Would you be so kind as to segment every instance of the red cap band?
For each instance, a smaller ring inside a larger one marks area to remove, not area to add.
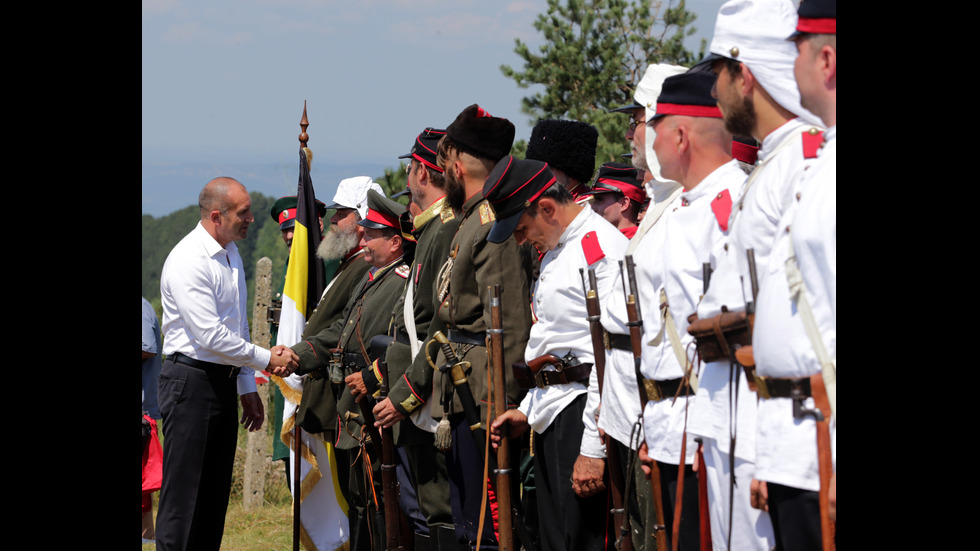
[[[832,34],[836,35],[836,18],[799,18],[796,30],[799,32],[815,34]]]
[[[370,221],[394,228],[399,229],[400,225],[397,217],[387,215],[369,208],[366,219]]]
[[[645,191],[638,187],[630,185],[614,179],[601,178],[596,182],[612,186],[618,189],[627,197],[635,202],[641,203],[646,200],[646,196]]]
[[[687,105],[679,104],[657,103],[656,115],[678,115],[699,117],[722,118],[721,110],[716,106]]]
[[[296,208],[289,208],[291,209],[286,209],[281,212],[278,219],[280,225],[285,222],[292,219],[296,218],[296,214],[297,210]]]

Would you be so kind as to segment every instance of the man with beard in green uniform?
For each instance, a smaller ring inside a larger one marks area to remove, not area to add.
[[[450,246],[449,257],[441,269],[436,289],[436,318],[430,326],[429,337],[437,330],[446,334],[457,356],[472,365],[466,376],[482,420],[486,419],[488,356],[486,346],[486,332],[491,326],[489,286],[501,285],[501,310],[503,314],[504,363],[520,358],[526,345],[531,319],[527,274],[518,245],[512,237],[499,244],[487,242],[486,237],[493,225],[493,211],[482,195],[484,182],[496,163],[509,153],[515,132],[513,124],[505,119],[494,117],[475,104],[464,109],[447,129],[447,134],[439,143],[437,163],[445,172],[447,201],[460,215],[459,227]],[[454,393],[451,378],[440,372],[433,372],[433,417],[441,420],[436,439],[451,433],[451,444],[446,452],[452,508],[457,541],[475,545],[480,527],[480,513],[487,482],[483,474],[484,456],[483,443],[477,443],[469,428],[458,393]],[[483,525],[481,548],[494,549],[497,545],[491,516],[497,502],[491,500],[486,509]],[[512,379],[507,386],[508,404],[518,404],[523,393]],[[415,359],[425,367],[425,353]],[[432,358],[441,366],[445,358]]]

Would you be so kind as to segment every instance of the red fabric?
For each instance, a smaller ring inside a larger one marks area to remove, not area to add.
[[[157,422],[147,415],[143,415],[144,419],[148,420],[151,426],[151,436],[145,448],[142,453],[142,502],[143,512],[150,510],[150,493],[160,490],[162,482],[162,462],[163,458],[162,449],[158,435]]]
[[[605,255],[597,238],[596,232],[592,231],[585,235],[582,240],[582,247],[585,254],[586,262],[590,265],[605,257]]]
[[[716,106],[687,105],[681,104],[657,103],[656,115],[679,115],[696,117],[723,118],[720,109]]]
[[[732,151],[733,157],[740,161],[753,165],[757,162],[758,147],[750,145],[734,140],[732,141]]]
[[[638,230],[638,226],[631,226],[633,227],[625,228],[620,230],[628,239],[632,239]]]
[[[836,18],[801,18],[798,20],[797,31],[802,32],[816,34],[836,34]]]
[[[495,491],[493,483],[488,476],[487,480],[488,498],[491,511],[494,532],[497,540],[499,543],[499,514]]]
[[[819,150],[823,143],[823,132],[818,132],[812,133],[808,131],[803,133],[802,139],[803,153],[805,159],[812,159],[817,157]]]
[[[725,189],[714,198],[711,203],[711,208],[722,231],[728,231],[728,224],[731,212],[732,204],[732,199],[729,190]]]

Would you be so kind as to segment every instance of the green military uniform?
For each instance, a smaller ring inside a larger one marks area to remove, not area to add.
[[[443,197],[414,218],[413,234],[417,242],[411,275],[405,289],[412,287],[416,335],[406,335],[404,308],[407,292],[395,304],[393,315],[393,335],[397,338],[389,346],[386,355],[388,363],[390,385],[389,396],[396,410],[408,416],[431,396],[432,368],[420,364],[414,369],[408,369],[413,361],[410,345],[399,341],[400,336],[421,340],[426,337],[435,311],[435,287],[438,281],[438,274],[447,257],[459,221]],[[412,419],[405,419],[394,426],[395,443],[403,448],[420,509],[431,530],[440,525],[452,527],[452,520],[445,456],[433,446],[433,434],[416,426]]]
[[[321,368],[321,374],[331,356],[331,348],[341,349],[345,359],[345,376],[360,370],[366,381],[373,377],[376,382],[377,376],[370,366],[370,358],[364,357],[371,338],[379,334],[386,334],[390,323],[393,303],[400,294],[409,272],[408,266],[399,259],[393,263],[366,274],[345,309],[345,314],[326,329],[293,347],[300,358],[300,370],[305,371],[311,368]],[[366,533],[369,511],[368,505],[374,499],[367,499],[368,486],[363,482],[365,475],[361,460],[350,462],[349,489],[345,494],[351,507],[349,514],[351,529],[351,549],[369,549],[369,537]],[[345,421],[346,413],[350,412],[360,416],[360,409],[346,385],[342,385],[335,409],[334,423],[340,423],[335,445],[336,450],[353,450],[360,445],[361,426],[352,421]],[[375,491],[380,502],[382,490],[377,457],[372,457]],[[381,544],[380,531],[375,530],[376,543]],[[373,454],[373,448],[366,448]]]
[[[504,362],[511,362],[523,359],[531,322],[530,299],[527,274],[518,245],[513,238],[500,244],[488,243],[486,237],[493,225],[494,213],[480,191],[464,203],[462,219],[450,247],[448,273],[436,284],[444,287],[448,283],[446,295],[442,298],[437,311],[438,322],[430,328],[430,336],[437,329],[454,339],[454,335],[459,334],[482,340],[491,324],[489,297],[489,288],[496,284],[501,285],[501,309],[503,316]],[[472,371],[467,374],[474,398],[479,404],[482,419],[486,419],[488,391],[486,386],[487,352],[484,346],[454,342],[453,347],[460,359],[471,362]],[[432,408],[434,417],[463,412],[458,396],[454,394],[451,403]],[[507,383],[508,405],[517,405],[524,394],[511,376]],[[451,378],[439,372],[433,372],[433,386],[437,394],[452,386]],[[444,363],[445,358],[432,358],[437,365]]]
[[[523,359],[531,322],[530,302],[527,274],[518,245],[513,237],[500,244],[489,243],[486,239],[494,220],[493,210],[480,191],[464,203],[459,227],[452,241],[447,262],[436,285],[438,308],[426,341],[438,330],[448,335],[459,359],[472,363],[467,377],[482,420],[486,420],[488,395],[487,380],[488,356],[486,346],[475,343],[485,342],[486,331],[491,327],[489,288],[496,284],[501,285],[501,308],[503,320],[504,364]],[[446,456],[456,536],[461,541],[475,542],[479,526],[478,521],[483,481],[483,461],[472,442],[462,441],[467,438],[472,439],[470,431],[458,427],[466,424],[458,394],[454,392],[449,402],[444,399],[453,387],[450,375],[435,371],[433,375],[432,410],[434,419],[447,418],[453,432],[452,447]],[[519,404],[524,393],[511,376],[507,379],[508,406]],[[412,365],[412,370],[430,369],[422,352]],[[484,532],[484,543],[495,540],[492,533]],[[445,358],[432,358],[436,365],[445,364]],[[437,347],[432,347],[433,354],[439,353]]]
[[[317,307],[311,315],[302,335],[304,341],[318,334],[329,327],[344,315],[346,305],[371,267],[363,258],[362,250],[358,249],[352,254],[345,258]],[[324,439],[333,442],[336,438],[337,419],[335,393],[328,378],[309,378],[304,382],[302,398],[297,413],[297,422],[310,434],[325,433]]]

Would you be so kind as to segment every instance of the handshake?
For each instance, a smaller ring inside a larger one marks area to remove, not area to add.
[[[281,377],[285,377],[295,372],[299,365],[299,357],[293,350],[283,345],[276,345],[269,350],[272,354],[266,370],[272,374]]]

